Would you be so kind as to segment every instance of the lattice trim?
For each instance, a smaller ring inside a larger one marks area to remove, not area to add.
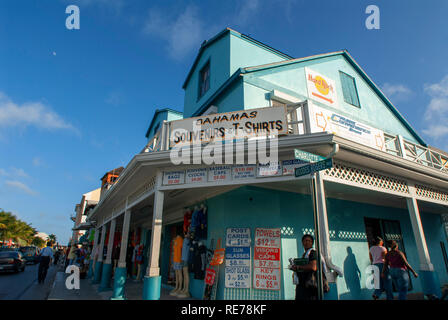
[[[416,184],[415,187],[416,191],[416,195],[423,198],[427,198],[429,199],[441,201],[448,202],[448,193],[443,191],[422,185]]]
[[[406,181],[376,173],[365,169],[357,168],[338,163],[334,163],[334,166],[330,169],[326,169],[325,174],[326,176],[347,182],[368,186],[373,188],[401,193],[409,194],[409,188]]]
[[[156,177],[154,176],[150,178],[149,181],[142,186],[133,193],[128,197],[128,202],[129,204],[132,203],[142,195],[147,192],[152,191],[155,187]]]

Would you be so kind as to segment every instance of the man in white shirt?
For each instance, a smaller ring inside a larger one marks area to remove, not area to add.
[[[40,260],[38,272],[38,283],[43,283],[46,277],[47,273],[50,263],[53,258],[53,251],[51,247],[52,243],[50,242],[51,241],[47,242],[47,247],[43,248],[40,253]]]

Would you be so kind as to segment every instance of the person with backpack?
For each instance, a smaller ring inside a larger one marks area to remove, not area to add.
[[[384,264],[381,275],[383,278],[386,277],[386,271],[388,267],[391,276],[397,287],[399,294],[399,300],[406,300],[409,284],[409,279],[408,270],[410,270],[417,279],[418,275],[414,270],[409,264],[404,254],[398,248],[398,243],[393,240],[390,243],[391,250],[386,254]]]

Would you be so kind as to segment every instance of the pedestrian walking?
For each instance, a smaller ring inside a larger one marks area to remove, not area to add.
[[[370,247],[369,254],[371,264],[377,267],[379,271],[379,276],[382,273],[387,252],[387,249],[383,246],[384,242],[382,238],[376,236],[374,245]],[[380,276],[380,288],[374,290],[372,297],[374,300],[378,300],[383,292],[385,291],[388,300],[393,300],[392,285],[392,280],[387,266],[383,277]]]
[[[417,279],[418,275],[414,270],[409,264],[405,256],[398,248],[398,243],[394,240],[390,242],[391,250],[386,254],[385,259],[384,266],[381,274],[382,278],[386,276],[387,267],[389,267],[389,271],[391,276],[397,287],[399,294],[399,300],[406,300],[409,284],[409,276],[407,270],[410,270]]]
[[[296,286],[296,293],[295,300],[317,300],[318,296],[317,286],[309,284],[314,276],[315,280],[317,269],[317,254],[315,249],[313,249],[314,238],[311,235],[307,234],[302,237],[302,244],[305,252],[303,253],[302,258],[307,259],[307,263],[303,265],[292,265],[290,270],[297,272],[298,282]]]
[[[46,277],[49,266],[51,261],[53,257],[53,251],[51,247],[52,243],[49,241],[44,249],[42,249],[39,255],[40,256],[39,260],[38,277],[38,282],[39,284],[44,282]]]
[[[73,244],[70,249],[67,257],[68,259],[68,265],[72,265],[74,262],[76,257],[76,253],[77,247]]]

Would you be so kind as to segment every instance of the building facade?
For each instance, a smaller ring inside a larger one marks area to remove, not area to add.
[[[87,219],[96,221],[95,246],[103,250],[106,236],[121,230],[120,254],[113,284],[110,277],[113,246],[108,246],[105,260],[96,262],[95,273],[103,288],[113,288],[113,298],[125,298],[126,252],[130,242],[144,246],[144,283],[142,294],[144,299],[160,299],[160,286],[173,284],[173,240],[189,226],[196,234],[195,242],[206,247],[200,254],[203,259],[208,251],[217,256],[223,252],[225,259],[213,259],[215,265],[189,268],[188,294],[196,298],[206,296],[218,299],[293,299],[295,294],[291,271],[287,268],[289,259],[303,254],[301,239],[304,234],[315,234],[314,211],[319,219],[319,240],[321,253],[327,268],[326,276],[331,288],[325,299],[371,299],[372,291],[368,286],[369,246],[376,235],[397,242],[420,277],[411,279],[410,293],[440,294],[440,286],[448,281],[447,237],[443,220],[448,211],[448,158],[445,152],[429,147],[346,50],[296,59],[236,31],[226,28],[213,38],[203,43],[183,86],[185,93],[183,113],[169,109],[156,112],[146,134],[149,143],[124,169],[115,185],[105,192]],[[177,147],[199,136],[196,146],[201,156],[219,134],[221,128],[267,133],[264,140],[256,137],[230,140],[232,147],[218,159],[231,161],[210,163],[195,157],[194,145],[182,162],[174,163],[173,157],[183,152]],[[316,198],[313,203],[310,188],[310,175],[295,176],[295,169],[307,165],[295,156],[295,148],[334,160],[331,166],[316,173]],[[267,165],[260,160],[261,148],[268,145],[276,151],[278,158]],[[199,213],[204,220],[187,223],[188,218]],[[239,237],[247,240],[236,243],[231,240]],[[197,124],[203,125],[202,130],[194,131]],[[183,135],[174,132],[184,127]],[[273,253],[268,257],[261,252]]]

